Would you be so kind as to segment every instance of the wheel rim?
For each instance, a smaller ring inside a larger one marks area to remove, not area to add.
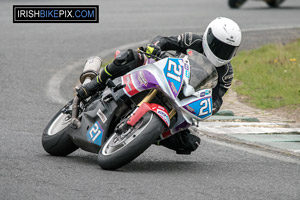
[[[113,134],[108,140],[105,144],[102,150],[102,154],[105,155],[109,155],[113,154],[117,152],[126,146],[144,131],[144,130],[152,120],[153,114],[151,114],[151,116],[148,122],[141,128],[137,125],[141,125],[143,122],[143,120],[140,121],[133,129],[129,129],[126,133],[120,134],[114,133]],[[122,137],[123,134],[126,134],[123,138]],[[129,130],[129,133],[127,133],[128,132]]]
[[[53,122],[49,128],[47,132],[48,135],[52,135],[51,136],[56,134],[68,126],[71,122],[71,116],[68,114],[60,113],[60,114]]]

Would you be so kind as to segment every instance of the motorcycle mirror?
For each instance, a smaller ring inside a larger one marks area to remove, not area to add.
[[[195,93],[195,89],[190,85],[185,85],[184,89],[183,87],[183,92],[184,96],[188,97],[189,96],[193,95]]]

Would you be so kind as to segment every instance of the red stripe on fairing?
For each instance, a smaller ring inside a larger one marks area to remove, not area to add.
[[[124,75],[122,78],[123,83],[127,86],[124,89],[125,91],[130,97],[135,95],[135,94],[139,93],[139,92],[134,85],[132,81],[131,75],[129,73],[128,75]]]
[[[168,127],[170,126],[169,121],[169,120],[167,121],[158,113],[157,108],[160,108],[161,111],[165,112],[168,118],[169,119],[169,116],[167,110],[163,107],[157,104],[151,103],[143,103],[132,115],[128,120],[127,123],[128,125],[133,126],[143,117],[143,115],[150,111],[152,111],[158,115],[163,121],[166,125]]]

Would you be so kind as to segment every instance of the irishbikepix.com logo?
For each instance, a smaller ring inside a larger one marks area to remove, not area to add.
[[[97,5],[39,5],[41,6],[35,5],[13,5],[13,22],[16,23],[99,23],[99,6]]]

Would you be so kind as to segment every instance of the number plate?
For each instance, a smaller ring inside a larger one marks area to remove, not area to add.
[[[101,146],[102,140],[103,130],[101,126],[98,121],[88,130],[88,132],[86,134],[88,141],[89,141],[100,146]]]
[[[211,115],[212,113],[212,99],[210,96],[209,98],[205,98],[199,99],[184,106],[183,107],[188,111],[198,117],[202,119],[203,119]]]
[[[164,73],[170,89],[175,98],[178,96],[178,92],[179,93],[182,86],[183,80],[183,70],[184,68],[182,59],[175,59],[169,58],[165,67],[164,68]]]

